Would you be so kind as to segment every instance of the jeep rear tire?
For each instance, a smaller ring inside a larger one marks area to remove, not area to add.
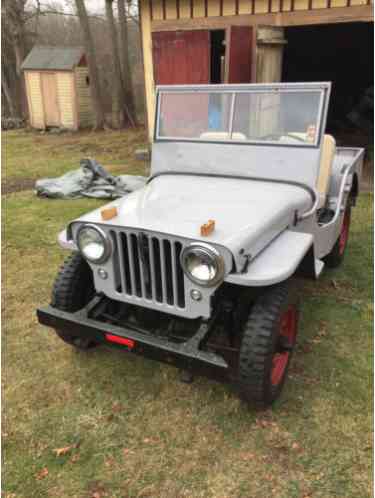
[[[55,280],[52,292],[51,306],[62,311],[73,312],[77,311],[85,306],[93,296],[94,292],[94,288],[92,272],[88,264],[82,256],[78,253],[72,253],[64,262]],[[64,331],[56,330],[57,335],[65,342],[79,349],[87,350],[97,346],[97,343],[87,339],[71,335]]]
[[[336,242],[331,251],[328,255],[324,257],[324,261],[329,268],[336,268],[340,266],[344,258],[345,253],[349,236],[350,225],[351,217],[351,207],[349,203],[345,211],[341,229],[340,234]]]
[[[296,341],[298,326],[298,305],[292,294],[288,281],[269,288],[254,304],[244,327],[239,357],[238,385],[241,398],[251,404],[260,408],[265,408],[273,403],[279,396],[285,381],[292,354]]]

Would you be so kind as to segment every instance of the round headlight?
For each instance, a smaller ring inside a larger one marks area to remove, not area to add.
[[[224,276],[224,264],[223,259],[217,251],[212,247],[208,245],[198,244],[192,244],[184,249],[181,255],[181,263],[186,276],[195,283],[204,286],[212,286],[219,282]]]
[[[89,261],[93,263],[102,263],[108,259],[111,251],[111,246],[104,232],[97,227],[92,225],[84,225],[79,230],[77,236],[77,244],[83,256]]]

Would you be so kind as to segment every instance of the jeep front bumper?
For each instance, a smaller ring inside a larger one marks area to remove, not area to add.
[[[201,350],[200,346],[210,331],[210,322],[203,321],[195,334],[183,343],[177,343],[162,337],[155,336],[135,326],[131,325],[124,327],[105,323],[90,317],[90,310],[100,302],[96,296],[84,309],[72,313],[59,310],[50,306],[37,309],[38,322],[44,325],[56,329],[71,336],[91,339],[96,342],[121,347],[125,350],[156,360],[170,364],[218,380],[229,380],[229,366],[223,358],[215,353]]]

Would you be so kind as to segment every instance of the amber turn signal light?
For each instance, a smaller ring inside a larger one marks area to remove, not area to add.
[[[118,212],[116,207],[110,207],[112,208],[108,208],[101,210],[101,214],[102,220],[107,221],[117,216]]]
[[[214,230],[215,228],[215,221],[213,220],[208,220],[208,222],[202,225],[201,224],[200,231],[201,236],[207,236],[211,234]]]

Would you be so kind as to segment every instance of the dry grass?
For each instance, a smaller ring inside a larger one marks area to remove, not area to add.
[[[180,384],[176,369],[103,347],[87,354],[73,351],[50,331],[37,324],[34,308],[49,301],[50,290],[57,268],[65,256],[55,243],[56,234],[69,220],[100,203],[94,200],[54,201],[36,198],[30,190],[4,196],[4,285],[3,386],[4,405],[3,446],[5,451],[3,492],[9,498],[55,497],[60,498],[136,497],[169,498],[189,497],[300,498],[362,498],[371,496],[372,404],[372,196],[364,194],[354,212],[351,239],[345,263],[341,271],[327,272],[320,282],[307,282],[303,294],[303,314],[298,349],[282,399],[267,413],[257,413],[242,404],[228,386],[201,379],[190,385]],[[6,135],[8,161],[4,169],[13,177],[55,175],[67,170],[84,152],[107,164],[133,165],[132,151],[142,140],[121,133],[84,134],[56,137],[13,132]],[[69,448],[58,457],[54,449]],[[54,150],[58,150],[59,164],[55,162]]]

